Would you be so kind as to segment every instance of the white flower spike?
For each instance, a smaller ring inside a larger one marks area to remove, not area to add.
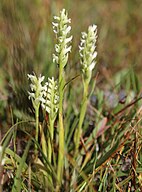
[[[47,88],[46,91],[44,99],[42,101],[42,106],[50,115],[52,119],[55,119],[56,116],[58,111],[59,96],[58,91],[58,85],[57,81],[54,80],[54,77],[50,78],[48,78],[48,82],[45,83],[47,84],[45,84]]]
[[[34,73],[33,75],[29,74],[28,75],[27,74],[28,78],[31,82],[30,86],[31,90],[32,91],[27,93],[29,93],[29,99],[31,99],[33,104],[34,108],[39,107],[39,106],[43,99],[46,89],[47,89],[46,86],[43,86],[42,83],[43,82],[45,77],[40,75],[38,78]]]
[[[97,32],[97,26],[95,25],[91,25],[93,26],[89,26],[88,31],[88,33],[82,32],[82,36],[79,48],[80,58],[81,65],[82,67],[82,71],[84,79],[85,80],[89,82],[91,78],[92,72],[96,64],[96,62],[95,60],[97,55],[96,48]]]
[[[68,58],[68,54],[71,50],[71,46],[69,46],[72,40],[72,36],[68,37],[69,34],[72,27],[67,25],[71,23],[71,19],[68,19],[68,16],[64,8],[60,13],[60,15],[59,17],[55,16],[54,17],[55,22],[52,22],[53,28],[53,30],[56,35],[56,37],[58,41],[56,45],[55,46],[55,54],[53,54],[53,62],[55,62],[59,65],[63,65],[62,66],[63,69],[67,63]]]

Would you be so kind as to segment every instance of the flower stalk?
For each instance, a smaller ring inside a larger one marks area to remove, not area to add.
[[[31,82],[30,86],[31,92],[28,92],[29,96],[29,99],[33,100],[32,101],[33,106],[35,111],[35,121],[36,125],[35,126],[36,130],[35,137],[36,142],[38,142],[39,128],[39,109],[40,105],[43,100],[44,93],[46,89],[46,87],[42,85],[42,81],[43,82],[45,77],[40,75],[38,78],[34,73],[33,75],[29,74],[28,73],[28,78]],[[37,146],[35,143],[35,153],[37,157]]]
[[[45,84],[46,86],[45,99],[43,99],[42,104],[42,106],[49,115],[49,124],[48,129],[49,135],[47,139],[48,141],[48,159],[49,163],[51,163],[53,147],[54,130],[54,126],[57,115],[58,109],[59,98],[58,89],[58,85],[57,81],[54,80],[54,77],[50,78],[52,79],[48,78],[48,82]]]
[[[82,100],[80,114],[78,128],[76,129],[75,138],[75,156],[76,156],[78,152],[79,144],[81,136],[82,128],[83,123],[87,107],[88,97],[88,91],[89,85],[92,75],[92,71],[94,68],[96,64],[96,58],[97,54],[96,49],[97,31],[97,26],[95,25],[91,26],[89,26],[88,31],[88,33],[83,32],[82,35],[81,42],[79,47],[80,59],[82,75],[83,83],[83,98]]]
[[[72,36],[68,37],[69,34],[72,27],[67,25],[70,24],[71,20],[72,19],[68,19],[68,16],[64,8],[60,13],[60,16],[54,16],[54,18],[55,22],[51,23],[53,24],[53,30],[56,35],[57,40],[57,44],[55,46],[55,54],[53,54],[53,60],[59,67],[59,99],[60,97],[59,104],[59,145],[58,160],[57,173],[57,177],[59,184],[60,187],[61,185],[61,184],[63,176],[63,172],[64,156],[64,134],[63,115],[63,104],[64,90],[65,80],[64,67],[66,66],[68,59],[68,54],[71,50],[71,46],[69,45],[72,39]]]
[[[57,81],[54,80],[54,77],[50,78],[48,78],[48,82],[45,83],[46,91],[45,89],[44,98],[42,100],[42,104],[41,104],[43,108],[48,114],[49,122],[48,126],[47,143],[47,153],[46,155],[49,163],[52,164],[52,156],[54,151],[53,147],[54,131],[54,126],[58,110],[59,95],[58,94],[58,85]],[[47,175],[48,180],[53,186],[53,181],[51,175]]]

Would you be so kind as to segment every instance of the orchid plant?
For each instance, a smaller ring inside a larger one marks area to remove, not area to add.
[[[71,46],[70,44],[72,40],[72,36],[69,37],[69,32],[70,34],[71,27],[69,24],[71,23],[71,19],[69,19],[67,13],[65,9],[63,9],[60,13],[60,15],[58,16],[54,16],[54,18],[55,22],[52,22],[53,26],[53,30],[56,36],[57,42],[57,43],[55,46],[55,54],[53,54],[53,60],[59,67],[59,110],[59,144],[58,163],[57,176],[59,184],[60,187],[63,175],[64,154],[64,134],[63,115],[63,101],[64,93],[65,77],[64,68],[66,65],[68,61],[68,57],[69,53],[71,50]]]
[[[54,133],[54,124],[58,114],[58,152],[57,175],[57,180],[56,191],[59,191],[62,183],[63,177],[64,159],[65,149],[64,132],[63,109],[64,89],[65,83],[66,85],[65,78],[65,67],[67,64],[70,51],[71,53],[71,48],[72,36],[69,35],[71,30],[71,26],[70,25],[71,21],[68,17],[67,13],[65,9],[63,9],[58,16],[54,16],[54,22],[52,22],[54,32],[56,36],[57,42],[55,45],[55,52],[53,55],[53,63],[56,63],[59,68],[58,82],[54,80],[54,77],[48,78],[48,82],[43,84],[44,76],[39,75],[41,76],[37,77],[34,73],[33,75],[28,75],[28,77],[31,81],[30,87],[32,92],[29,92],[29,97],[32,101],[33,106],[35,110],[36,128],[36,141],[38,142],[39,117],[39,108],[41,104],[42,109],[48,113],[49,120],[48,125],[48,134],[46,138],[47,140],[47,148],[47,152],[44,153],[47,157],[49,163],[52,163],[53,156],[52,156]],[[80,112],[79,121],[77,129],[76,129],[74,138],[75,144],[75,159],[78,152],[79,144],[81,136],[82,127],[86,111],[88,98],[89,98],[88,94],[88,90],[89,84],[91,80],[93,70],[96,64],[96,58],[97,54],[96,50],[97,32],[97,25],[93,25],[89,27],[87,33],[83,32],[82,34],[81,41],[79,47],[80,61],[81,67],[81,71],[83,83],[83,89],[84,89]],[[52,177],[48,176],[49,180],[53,183]]]
[[[82,128],[83,122],[85,116],[87,105],[88,97],[88,89],[90,81],[92,76],[92,72],[96,64],[96,59],[97,53],[96,49],[97,33],[97,26],[95,25],[91,25],[93,26],[89,26],[87,34],[86,32],[82,32],[82,35],[80,44],[79,48],[80,58],[81,70],[82,74],[83,86],[84,91],[83,92],[83,97],[81,105],[79,121],[78,129],[77,127],[75,137],[74,139],[76,145],[75,154],[77,154],[79,146],[79,143],[81,135]]]
[[[40,105],[43,100],[43,96],[44,96],[46,90],[46,86],[44,86],[42,85],[45,77],[40,75],[38,78],[35,74],[28,74],[28,78],[31,82],[30,86],[31,92],[28,92],[29,96],[29,98],[32,102],[35,112],[36,128],[36,134],[35,138],[36,142],[38,142],[39,130],[39,109]],[[37,148],[35,144],[35,153],[37,153]]]
[[[49,124],[48,129],[49,135],[47,139],[48,141],[48,159],[49,163],[51,163],[52,151],[53,142],[54,134],[54,124],[56,119],[59,106],[58,107],[59,101],[58,84],[58,82],[54,80],[54,77],[50,78],[48,78],[48,82],[45,83],[46,88],[45,97],[43,99],[41,104],[43,108],[49,115]]]

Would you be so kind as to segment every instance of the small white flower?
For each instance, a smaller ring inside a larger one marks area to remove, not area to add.
[[[54,53],[53,55],[53,62],[54,62],[58,63],[59,61],[58,55],[57,57]]]
[[[69,26],[66,28],[65,29],[63,32],[64,35],[67,35],[71,30],[71,26]]]
[[[58,27],[59,24],[54,22],[52,22],[53,27]]]
[[[72,41],[73,36],[69,36],[71,37],[65,39],[65,44],[66,44]]]
[[[89,67],[89,70],[92,71],[94,69],[96,62],[92,62]]]
[[[65,48],[67,49],[63,49],[63,54],[65,55],[69,52],[71,52],[71,46],[67,47]]]
[[[55,51],[58,53],[60,53],[60,46],[56,44],[55,47]]]

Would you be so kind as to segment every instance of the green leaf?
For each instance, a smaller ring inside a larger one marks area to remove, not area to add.
[[[26,146],[25,150],[19,165],[18,167],[14,181],[13,187],[12,188],[12,192],[20,192],[21,190],[21,185],[22,187],[21,182],[22,184],[21,176],[23,169],[23,167],[25,163],[29,150],[31,143],[31,139]]]

